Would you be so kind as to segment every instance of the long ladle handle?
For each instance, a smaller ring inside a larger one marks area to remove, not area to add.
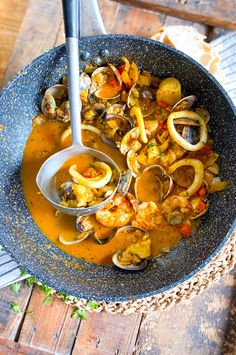
[[[80,27],[80,0],[62,0],[64,21],[66,42],[67,58],[68,88],[69,87],[70,114],[72,133],[72,145],[83,146],[82,142],[81,127],[81,103],[80,96],[79,73],[79,49]]]

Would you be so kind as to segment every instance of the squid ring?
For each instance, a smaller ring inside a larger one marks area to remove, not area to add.
[[[193,167],[195,172],[195,176],[192,185],[185,191],[183,191],[178,195],[187,197],[191,196],[196,193],[199,189],[201,187],[204,176],[204,167],[201,161],[197,159],[183,159],[178,161],[171,166],[170,167],[168,171],[169,174],[173,174],[177,168],[184,166],[191,166]]]
[[[208,137],[206,124],[203,118],[194,112],[192,111],[184,110],[182,111],[174,112],[169,115],[167,121],[167,123],[168,129],[173,140],[177,143],[183,148],[189,151],[197,151],[201,149],[207,142]],[[177,132],[174,124],[174,120],[180,118],[186,118],[190,119],[195,122],[198,122],[200,126],[200,138],[198,143],[196,144],[192,144],[188,142]]]
[[[112,171],[110,167],[110,166],[103,162],[96,162],[92,164],[97,168],[101,169],[102,170],[102,174],[92,178],[86,178],[79,173],[76,169],[77,167],[75,164],[70,166],[69,171],[69,172],[72,177],[74,182],[90,188],[100,188],[106,185],[110,180],[112,176]]]

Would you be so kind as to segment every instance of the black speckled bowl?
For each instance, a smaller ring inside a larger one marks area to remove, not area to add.
[[[203,68],[193,60],[177,51],[155,41],[124,35],[111,35],[107,36],[88,37],[81,40],[81,58],[83,64],[91,62],[98,64],[105,62],[116,62],[124,55],[133,60],[141,67],[160,77],[173,76],[179,79],[186,94],[196,94],[199,103],[208,109],[211,115],[210,124],[214,141],[214,148],[220,155],[219,162],[222,176],[230,182],[230,186],[224,191],[210,196],[210,208],[199,229],[188,239],[182,240],[169,255],[151,262],[146,269],[138,273],[126,272],[110,267],[99,266],[84,262],[66,254],[49,242],[33,221],[26,206],[21,186],[20,169],[24,147],[31,128],[32,118],[39,110],[39,106],[44,90],[49,86],[58,82],[59,78],[66,72],[66,59],[65,46],[54,48],[34,61],[9,83],[0,96],[0,123],[7,127],[2,132],[0,170],[0,242],[15,259],[31,274],[52,287],[69,294],[90,299],[118,301],[141,298],[153,295],[173,287],[191,277],[214,257],[227,241],[235,225],[235,166],[236,124],[234,107],[219,83]]]

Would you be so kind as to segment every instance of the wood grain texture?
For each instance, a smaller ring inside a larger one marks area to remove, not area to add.
[[[79,320],[73,320],[70,318],[72,309],[55,296],[51,304],[45,306],[43,303],[45,296],[40,292],[38,287],[35,287],[28,306],[28,311],[32,312],[32,315],[26,317],[21,329],[18,341],[20,344],[29,346],[44,351],[48,351],[54,354],[61,354],[65,355],[70,353],[72,349],[79,325]]]
[[[204,293],[188,302],[173,306],[173,307],[162,312],[147,314],[142,322],[138,339],[135,351],[135,355],[158,354],[169,354],[176,355],[181,354],[188,355],[192,354],[197,355],[220,355],[225,348],[224,354],[235,354],[236,352],[226,352],[236,350],[235,345],[235,313],[236,315],[235,301],[230,301],[235,297],[236,285],[235,273],[231,271],[231,274],[227,275],[217,283],[208,288]]]
[[[3,355],[46,355],[50,354],[49,352],[41,351],[37,349],[31,348],[27,346],[23,346],[16,342],[11,341],[11,340],[0,337],[0,354]]]
[[[17,296],[9,287],[0,290],[0,336],[13,340],[17,337],[18,330],[23,319],[24,319],[27,306],[32,290],[32,288],[22,284],[21,288]],[[15,302],[19,305],[21,312],[19,313],[14,313],[11,308],[11,302]]]
[[[117,314],[95,313],[90,313],[87,321],[82,321],[79,330],[73,351],[73,355],[81,354],[86,355],[108,355],[112,354],[121,355],[132,354],[135,344],[142,316],[133,314],[133,315],[126,316]]]
[[[146,11],[140,8],[117,3],[113,1],[109,0],[100,0],[100,6],[106,29],[108,33],[123,33],[143,36],[145,37],[149,37],[155,34],[161,26],[178,25],[193,26],[202,33],[205,34],[207,33],[207,26],[197,23],[193,23],[192,21],[184,20],[162,14],[155,12],[150,11]]]
[[[212,1],[206,0],[187,0],[185,4],[171,0],[114,0],[126,5],[130,5],[145,9],[162,13],[183,19],[206,24],[206,25],[223,27],[229,29],[236,30],[236,2],[231,0],[216,0]]]
[[[61,26],[62,18],[61,0],[55,0],[51,1],[45,0],[30,0],[20,29],[10,61],[4,77],[4,81],[7,81],[28,63],[48,49],[54,47],[55,43],[59,43],[58,32]]]
[[[3,83],[3,76],[6,68],[16,39],[21,23],[24,14],[27,7],[28,0],[0,0],[0,41],[1,45],[0,56],[0,88]]]

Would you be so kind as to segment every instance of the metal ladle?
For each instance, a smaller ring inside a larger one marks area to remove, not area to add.
[[[58,210],[66,214],[79,216],[93,214],[103,206],[110,200],[111,200],[117,190],[123,195],[127,192],[129,186],[126,174],[122,180],[121,173],[116,163],[107,155],[94,149],[84,146],[82,142],[81,127],[81,106],[79,80],[79,49],[80,27],[80,0],[62,0],[64,20],[65,30],[67,56],[68,78],[70,109],[70,113],[72,132],[72,146],[57,153],[48,158],[41,167],[36,178],[36,182],[40,190],[46,199]],[[71,208],[59,205],[61,200],[56,189],[56,174],[66,160],[80,154],[86,154],[96,158],[96,160],[104,162],[117,171],[119,178],[119,183],[111,196],[97,205],[83,208]]]

